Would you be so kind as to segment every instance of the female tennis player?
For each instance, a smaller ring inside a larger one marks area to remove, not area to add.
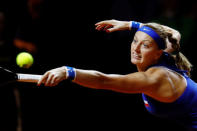
[[[191,69],[191,65],[189,61],[180,52],[180,48],[179,41],[173,37],[174,34],[161,25],[156,23],[152,23],[142,24],[141,23],[132,21],[130,25],[132,30],[136,30],[133,40],[131,44],[131,62],[136,65],[138,72],[128,74],[124,75],[114,74],[105,74],[98,71],[92,70],[87,70],[77,69],[72,67],[66,66],[60,67],[46,72],[38,82],[38,87],[43,83],[47,86],[55,86],[60,82],[64,80],[69,79],[78,84],[85,87],[96,89],[100,89],[111,90],[116,92],[133,94],[134,93],[141,93],[146,109],[152,114],[161,117],[167,118],[174,121],[178,122],[183,125],[189,129],[193,130],[197,130],[197,84],[189,77]],[[96,24],[96,30],[106,30],[111,31],[117,26],[111,25],[105,25],[101,22]],[[169,41],[173,50],[173,55],[165,51],[165,50]]]

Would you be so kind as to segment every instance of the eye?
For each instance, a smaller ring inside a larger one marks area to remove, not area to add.
[[[148,48],[149,48],[149,44],[147,43],[142,43],[143,47]]]
[[[135,39],[134,38],[132,43],[137,43],[137,40]]]

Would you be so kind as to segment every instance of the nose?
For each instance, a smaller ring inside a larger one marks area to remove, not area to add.
[[[132,50],[138,53],[140,52],[140,43],[136,43],[131,45],[131,50]]]

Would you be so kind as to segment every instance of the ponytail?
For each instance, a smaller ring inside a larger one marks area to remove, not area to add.
[[[174,55],[176,65],[179,69],[184,70],[188,71],[187,72],[187,75],[190,76],[191,76],[191,73],[190,73],[192,69],[192,65],[186,57],[180,52],[179,51],[176,55],[175,57]]]
[[[175,62],[178,69],[179,67],[179,69],[187,71],[187,75],[190,76],[191,76],[191,73],[190,73],[192,69],[192,65],[186,57],[186,56],[183,55],[180,51],[180,45],[177,39],[173,38],[171,33],[167,33],[168,39],[172,44],[172,48],[174,49],[174,53],[173,51],[172,54],[171,54],[175,60]]]

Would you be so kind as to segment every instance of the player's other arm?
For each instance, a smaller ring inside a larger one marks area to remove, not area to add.
[[[126,30],[136,30],[146,24],[147,24],[149,23],[144,23],[133,21],[122,21],[116,20],[112,19],[114,20],[107,20],[101,21],[95,24],[96,28],[96,30],[101,31],[105,31],[109,33],[117,31]],[[178,43],[180,43],[181,35],[178,31],[174,29],[164,25],[162,25],[162,26],[165,30],[171,34],[172,34],[172,37],[177,40]],[[166,47],[165,51],[170,53],[174,51],[173,46],[172,48],[172,44],[167,38],[167,49]]]
[[[113,19],[111,20],[107,20],[101,21],[96,23],[95,25],[96,30],[100,31],[104,30],[102,31],[111,32],[124,30],[128,30],[137,29],[148,23],[145,23],[133,21],[121,21]],[[180,33],[176,30],[167,26],[163,25],[162,25],[165,30],[170,33],[172,33],[174,38],[180,41],[181,37]]]

